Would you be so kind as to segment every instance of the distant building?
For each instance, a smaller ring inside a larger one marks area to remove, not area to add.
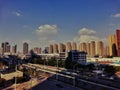
[[[41,48],[37,47],[36,46],[33,50],[34,53],[37,54],[41,54],[42,51]]]
[[[87,52],[87,48],[86,43],[80,43],[79,46],[79,50],[82,51]]]
[[[86,47],[87,55],[90,56],[91,55],[90,44],[91,43],[86,43]]]
[[[74,41],[72,44],[72,50],[77,50],[77,45]]]
[[[29,48],[29,44],[25,42],[24,44],[23,42],[23,54],[28,54]]]
[[[42,52],[42,53],[47,54],[49,53],[49,47],[45,47],[45,48]]]
[[[0,49],[0,55],[4,54],[3,53],[3,49],[1,47]]]
[[[58,45],[58,49],[59,53],[64,52],[66,51],[66,47],[63,43],[59,43]]]
[[[4,42],[6,43],[2,43],[1,48],[2,46],[3,51],[2,49],[3,53],[10,53],[11,49],[11,45],[10,47],[9,42]]]
[[[97,55],[102,56],[104,56],[104,45],[102,41],[98,41],[97,44]]]
[[[104,53],[103,51],[105,57],[109,56],[110,54],[109,47],[107,45],[104,49]]]
[[[53,45],[50,44],[49,47],[49,54],[52,54],[53,52]]]
[[[66,56],[67,58],[66,53],[67,52],[63,52],[59,53],[59,60],[66,60]]]
[[[84,52],[81,52],[77,50],[72,50],[68,52],[68,55],[69,59],[73,60],[71,61],[76,61],[77,63],[84,64],[86,63],[86,54],[88,53]]]
[[[13,54],[17,53],[17,45],[13,45],[15,46],[12,46],[12,53],[15,53]]]
[[[117,52],[116,41],[116,37],[113,33],[112,35],[109,35],[108,40],[109,46],[109,50],[110,56],[117,56]]]
[[[66,52],[70,52],[68,51],[72,50],[71,42],[67,42],[66,45]]]
[[[58,44],[54,44],[53,47],[53,53],[58,53],[59,52],[58,49]]]
[[[116,30],[116,34],[117,42],[117,53],[120,58],[120,30]]]
[[[91,55],[93,58],[96,54],[96,48],[95,41],[91,41],[90,46]]]

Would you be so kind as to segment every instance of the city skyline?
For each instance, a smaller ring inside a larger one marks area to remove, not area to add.
[[[15,44],[14,43],[19,45],[18,50],[22,51],[22,45],[24,42],[28,42],[31,46],[30,45],[31,48],[36,47],[45,47],[49,45],[51,43],[60,43],[60,42],[64,43],[68,41],[73,42],[81,42],[85,41],[88,42],[94,40],[101,40],[105,42],[107,41],[108,37],[108,35],[116,33],[115,32],[115,30],[120,28],[120,11],[119,13],[120,5],[119,7],[120,1],[116,0],[109,0],[103,1],[105,0],[97,1],[99,0],[87,1],[83,0],[77,1],[70,0],[69,2],[63,0],[59,1],[51,0],[53,1],[47,0],[42,0],[38,1],[26,0],[27,1],[21,0],[11,0],[13,1],[5,0],[1,0],[0,3],[0,43],[4,42],[9,42],[13,44]]]

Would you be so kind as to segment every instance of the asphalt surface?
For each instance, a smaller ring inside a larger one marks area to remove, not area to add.
[[[84,89],[77,88],[73,86],[66,84],[62,82],[50,79],[51,80],[46,80],[43,82],[32,88],[32,90],[82,90]]]

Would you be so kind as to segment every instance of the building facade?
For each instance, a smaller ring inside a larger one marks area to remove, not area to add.
[[[23,42],[23,54],[28,54],[29,50],[29,45],[26,41],[24,44]]]
[[[116,37],[117,41],[116,39],[117,43],[117,53],[120,58],[120,30],[116,30]]]
[[[80,64],[85,64],[86,62],[86,54],[88,53],[84,52],[81,52],[77,50],[72,50],[68,52],[68,56],[71,60],[76,62]]]

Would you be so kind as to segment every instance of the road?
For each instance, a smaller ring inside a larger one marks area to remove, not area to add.
[[[103,83],[103,84],[98,82],[94,82],[87,80],[82,79],[78,79],[78,81],[81,81],[87,83],[91,85],[91,84],[97,86],[107,88],[111,90],[119,90],[119,89],[108,85]],[[57,73],[58,76],[62,76],[66,78],[69,78],[74,79],[74,75],[75,76],[79,77],[80,76],[75,74],[77,73],[70,72],[72,73],[68,72],[66,70],[66,74],[65,73]],[[53,71],[53,69],[51,70],[42,69],[40,66],[39,70],[50,73],[55,74],[56,74],[56,71]],[[36,68],[36,65],[26,65],[32,68]],[[70,74],[67,74],[67,73],[71,73]],[[74,80],[70,81],[73,82],[73,81]],[[51,69],[50,67],[49,69]]]
[[[50,79],[51,80],[47,80],[40,84],[32,88],[32,90],[84,90],[81,88],[74,87],[68,84],[58,81]]]

